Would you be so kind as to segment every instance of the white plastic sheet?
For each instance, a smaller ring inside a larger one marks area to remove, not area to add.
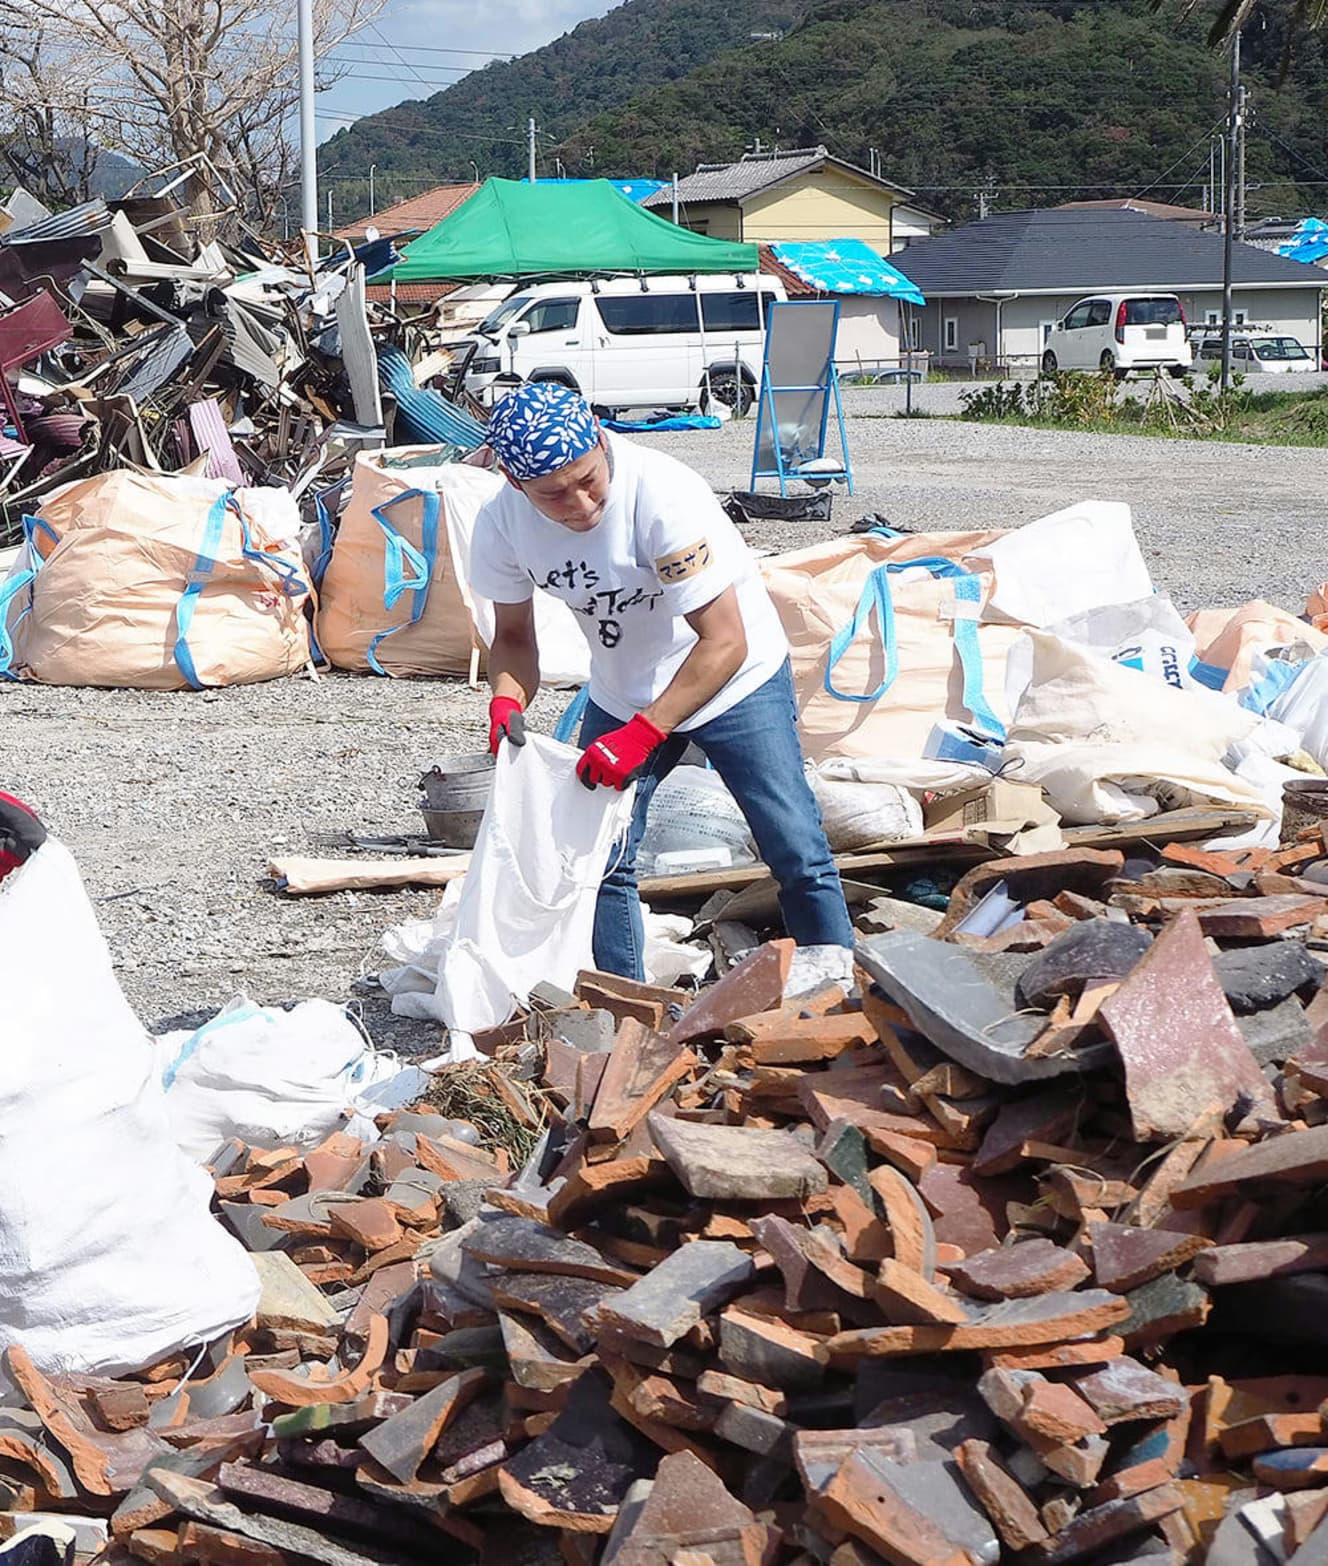
[[[992,543],[974,550],[968,558],[976,570],[986,563],[995,573],[995,587],[985,609],[988,616],[1043,628],[1093,608],[1144,598],[1154,589],[1135,537],[1129,505],[1119,502],[1088,501],[1076,504],[1011,531]]]
[[[196,1032],[170,1035],[158,1041],[158,1062],[176,1141],[191,1158],[204,1161],[232,1137],[257,1147],[312,1146],[343,1128],[364,1141],[378,1140],[372,1117],[382,1110],[411,1102],[427,1088],[427,1074],[375,1049],[342,1008],[322,999],[307,1000],[289,1010],[261,1008],[240,995]]]
[[[40,1367],[50,1371],[114,1374],[134,1370],[186,1347],[210,1340],[251,1317],[259,1296],[258,1278],[248,1255],[209,1213],[213,1182],[175,1144],[149,1038],[123,996],[75,863],[61,842],[51,838],[0,886],[0,992],[4,997],[0,1083],[0,1348],[20,1341]]]
[[[1227,697],[1201,689],[1179,690],[1050,633],[1028,632],[1032,655],[1031,680],[1018,705],[1005,752],[1008,775],[1040,785],[1063,820],[1071,824],[1137,820],[1167,809],[1209,804],[1251,809],[1262,818],[1270,814],[1258,789],[1222,764],[1229,749],[1252,733],[1260,720]]]

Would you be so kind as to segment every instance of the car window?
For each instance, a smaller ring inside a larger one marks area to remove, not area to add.
[[[1111,308],[1108,300],[1094,300],[1088,307],[1088,314],[1086,324],[1090,327],[1098,327],[1109,324],[1111,317]]]
[[[689,293],[668,294],[660,292],[597,296],[596,302],[603,324],[609,332],[618,335],[634,335],[668,333],[694,333],[699,329],[695,294]]]
[[[700,294],[702,319],[706,330],[723,332],[744,331],[759,331],[761,322],[759,297],[754,289],[740,291],[717,293],[704,293]]]
[[[500,303],[485,319],[477,329],[480,334],[492,336],[508,321],[529,302],[529,296],[519,295]]]
[[[1308,353],[1296,339],[1289,337],[1272,337],[1256,340],[1253,345],[1257,356],[1262,360],[1275,361],[1285,361],[1309,358]]]
[[[1130,299],[1125,302],[1125,325],[1164,326],[1179,324],[1183,321],[1183,314],[1177,299],[1164,297]]]
[[[1075,330],[1083,328],[1088,324],[1089,304],[1085,303],[1075,307],[1069,312],[1064,321],[1064,330]]]
[[[550,331],[572,329],[576,326],[580,299],[574,297],[568,298],[543,300],[535,304],[522,319],[528,324],[531,335]]]

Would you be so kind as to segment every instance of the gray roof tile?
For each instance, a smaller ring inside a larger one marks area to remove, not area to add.
[[[681,202],[693,204],[718,201],[741,201],[790,177],[813,170],[829,161],[903,194],[909,193],[857,166],[832,157],[824,145],[784,152],[749,154],[739,161],[727,164],[699,165],[695,173],[679,178],[678,197]],[[672,186],[667,186],[641,204],[649,209],[662,210],[670,208],[673,197]]]
[[[930,298],[1000,292],[1091,291],[1114,289],[1209,287],[1222,285],[1224,243],[1219,235],[1198,232],[1190,226],[1128,210],[1057,209],[998,213],[930,239],[914,243],[889,259]],[[1322,270],[1238,243],[1233,262],[1234,282],[1243,285],[1325,285]]]

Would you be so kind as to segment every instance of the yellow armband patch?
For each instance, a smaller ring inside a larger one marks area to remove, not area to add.
[[[673,585],[685,580],[705,569],[711,562],[711,549],[707,540],[703,539],[690,546],[666,556],[657,558],[655,564],[657,573],[661,581],[668,585]]]

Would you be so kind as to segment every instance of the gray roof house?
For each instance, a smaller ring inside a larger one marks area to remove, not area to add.
[[[749,153],[733,164],[704,164],[677,182],[681,225],[713,237],[757,243],[855,237],[885,255],[935,231],[942,219],[913,203],[910,191],[870,171],[831,155],[823,145],[810,148]],[[673,190],[667,186],[642,203],[646,208],[666,217],[672,212]]]
[[[1095,293],[1126,291],[1177,293],[1191,326],[1220,322],[1224,248],[1221,236],[1134,210],[1056,209],[998,213],[910,246],[891,262],[923,291],[929,305],[914,312],[914,348],[930,350],[933,363],[964,365],[976,358],[1002,365],[1036,364],[1049,331],[1075,301]],[[1235,324],[1293,336],[1312,349],[1319,341],[1320,291],[1326,287],[1324,271],[1245,244],[1237,244],[1233,263]]]

